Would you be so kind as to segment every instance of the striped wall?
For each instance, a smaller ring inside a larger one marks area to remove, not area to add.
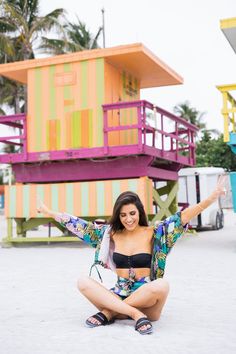
[[[120,180],[100,181],[52,184],[28,184],[26,185],[20,184],[9,186],[5,186],[5,217],[24,218],[38,217],[42,216],[37,213],[37,199],[42,200],[47,206],[55,211],[65,211],[74,215],[85,217],[89,217],[110,216],[112,212],[113,204],[120,193],[129,190],[136,192],[140,197],[148,214],[152,213],[152,181],[147,177],[141,177],[143,178]]]
[[[101,105],[104,103],[104,59],[98,59],[84,61],[61,65],[54,65],[28,70],[28,103],[27,130],[28,152],[61,150],[84,147],[97,147],[103,145],[103,117]]]
[[[63,150],[78,148],[98,147],[103,146],[103,120],[102,103],[112,103],[120,101],[129,101],[138,100],[140,96],[140,86],[139,81],[130,74],[124,71],[119,70],[113,66],[105,62],[103,58],[98,59],[36,68],[28,71],[28,101],[27,134],[28,152]],[[109,125],[113,126],[120,125],[135,124],[137,121],[137,113],[136,109],[127,109],[125,110],[109,112]],[[109,145],[116,145],[133,144],[137,143],[137,131],[133,130],[109,133]]]
[[[126,72],[118,69],[111,65],[105,62],[105,103],[116,103],[120,101],[125,102],[134,101],[140,99],[140,84],[137,78]],[[129,109],[115,110],[109,112],[108,117],[108,125],[110,126],[129,125],[137,123],[137,108],[127,108]],[[123,145],[136,144],[138,140],[138,131],[133,129],[129,130],[117,132],[110,132],[108,138],[108,142],[110,146],[115,145]]]

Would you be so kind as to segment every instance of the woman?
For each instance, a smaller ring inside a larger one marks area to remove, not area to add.
[[[128,191],[123,193],[117,198],[109,224],[97,224],[63,213],[58,213],[49,209],[41,202],[37,210],[53,218],[62,224],[81,239],[96,248],[94,265],[99,264],[116,272],[117,276],[117,282],[113,288],[108,290],[101,284],[90,277],[78,279],[78,290],[100,311],[86,320],[86,323],[90,328],[113,323],[115,318],[132,318],[136,322],[135,329],[141,334],[149,334],[153,331],[151,322],[159,319],[168,295],[169,285],[163,278],[165,269],[166,257],[177,240],[187,228],[188,222],[211,204],[221,195],[225,193],[225,180],[223,176],[219,181],[213,193],[206,199],[195,205],[173,215],[162,221],[157,226],[149,226],[143,206],[137,194]]]

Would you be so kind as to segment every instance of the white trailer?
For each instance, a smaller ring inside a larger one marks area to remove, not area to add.
[[[197,168],[184,168],[179,171],[179,179],[178,202],[180,206],[194,205],[207,198],[214,189],[217,183],[219,176],[225,173],[223,168],[211,167],[201,167]],[[224,216],[223,211],[221,206],[220,197],[217,201],[212,204],[200,214],[189,222],[191,226],[197,229],[209,228],[215,229],[219,229],[223,228],[224,224]]]

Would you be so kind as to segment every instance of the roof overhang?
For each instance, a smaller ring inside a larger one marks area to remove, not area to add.
[[[27,71],[31,69],[53,65],[69,63],[100,58],[104,58],[109,63],[122,70],[126,70],[136,76],[140,81],[141,88],[146,88],[162,86],[174,85],[183,83],[183,78],[156,56],[141,43],[135,43],[137,44],[124,45],[110,48],[89,50],[73,53],[44,58],[36,59],[4,64],[0,65],[0,75],[4,76],[8,78],[22,83],[27,85]]]
[[[231,18],[222,20],[220,22],[220,27],[223,33],[233,49],[236,54],[236,16],[235,18]]]

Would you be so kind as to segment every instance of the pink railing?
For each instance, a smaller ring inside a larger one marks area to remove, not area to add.
[[[0,117],[0,125],[4,125],[14,128],[19,129],[19,134],[6,136],[0,138],[0,143],[19,146],[21,148],[14,153],[6,153],[0,155],[0,159],[1,163],[10,163],[35,162],[45,160],[63,160],[81,158],[86,158],[108,156],[119,156],[133,154],[147,154],[185,165],[195,165],[195,151],[194,136],[198,129],[197,127],[178,117],[144,100],[130,102],[121,102],[103,105],[104,121],[104,146],[100,147],[77,149],[42,152],[27,153],[27,134],[26,115],[22,114]],[[136,130],[137,134],[132,134],[135,138],[133,143],[117,144],[110,144],[109,134],[113,132],[129,131],[130,130]],[[119,115],[123,109],[132,109],[133,114],[132,118],[133,124],[124,124],[124,118],[121,124],[110,125],[109,112],[114,111]]]
[[[4,125],[9,127],[11,128],[18,129],[20,133],[16,135],[12,135],[1,137],[0,138],[0,143],[5,144],[16,146],[20,146],[20,151],[16,151],[15,153],[21,153],[26,157],[27,152],[26,143],[26,139],[27,135],[26,130],[26,115],[22,113],[22,114],[11,115],[5,116],[0,116],[0,125]]]
[[[103,105],[104,119],[104,150],[106,154],[109,150],[108,136],[110,132],[134,129],[138,130],[138,143],[139,151],[143,152],[143,146],[147,145],[159,150],[164,158],[174,154],[176,162],[178,161],[180,156],[184,156],[188,157],[189,164],[194,165],[195,163],[195,150],[194,137],[198,129],[198,128],[185,120],[152,104],[144,99],[139,101],[125,102],[121,102]],[[137,108],[137,123],[133,124],[125,125],[110,126],[108,123],[108,112],[116,109],[119,113],[122,109],[126,109],[129,108]],[[148,123],[148,118],[150,118],[150,112],[151,112],[153,124]],[[150,134],[151,136],[151,142],[150,139]]]

